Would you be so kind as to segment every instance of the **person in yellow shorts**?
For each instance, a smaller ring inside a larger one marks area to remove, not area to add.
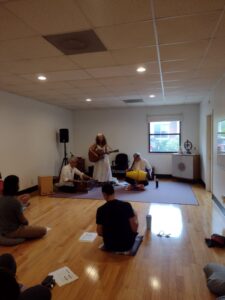
[[[130,185],[125,189],[128,190],[143,190],[146,188],[144,187],[148,185],[148,178],[151,177],[152,169],[151,165],[149,163],[146,159],[142,158],[140,153],[138,152],[137,152],[133,154],[133,162],[131,166],[127,171],[125,181],[127,181]]]

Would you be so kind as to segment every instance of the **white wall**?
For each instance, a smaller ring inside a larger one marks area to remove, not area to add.
[[[204,168],[206,171],[206,165],[205,163],[207,159],[205,152],[204,147],[206,140],[206,128],[205,126],[207,114],[213,111],[213,142],[212,165],[212,169],[213,179],[212,192],[220,202],[224,205],[222,195],[225,195],[225,167],[220,166],[217,162],[216,136],[217,130],[217,123],[221,120],[225,120],[225,78],[217,87],[212,95],[211,94],[210,103],[205,103],[201,105],[200,114],[200,127],[202,136],[200,141],[202,146],[201,151],[203,163],[203,175],[204,173]]]
[[[73,134],[73,113],[67,110],[61,109],[55,106],[46,104],[30,99],[3,92],[0,92],[0,168],[3,178],[11,174],[17,174],[20,178],[20,186],[22,190],[37,184],[37,176],[54,175],[58,175],[59,170],[64,154],[63,145],[58,142],[57,134],[60,128],[68,128],[72,138]],[[69,152],[69,148],[73,149],[73,139],[67,146]]]
[[[124,152],[128,154],[131,160],[133,152],[138,151],[155,166],[157,174],[171,174],[172,165],[171,164],[171,154],[148,154],[148,132],[147,115],[164,115],[183,114],[182,131],[182,146],[185,140],[189,139],[198,150],[199,146],[199,105],[192,105],[160,106],[148,108],[107,109],[103,110],[78,111],[74,112],[75,128],[75,152],[76,154],[86,158],[86,166],[90,164],[87,158],[88,148],[94,141],[95,137],[98,132],[103,132],[106,136],[108,140],[108,144],[113,148],[119,148],[120,152]],[[111,155],[112,160],[115,155]]]

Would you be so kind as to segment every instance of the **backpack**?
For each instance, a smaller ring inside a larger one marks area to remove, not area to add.
[[[222,248],[225,247],[225,236],[224,236],[217,234],[213,233],[215,234],[212,234],[210,239],[206,238],[205,241],[208,247],[218,247]]]

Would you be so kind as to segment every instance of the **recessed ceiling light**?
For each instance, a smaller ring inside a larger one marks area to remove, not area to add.
[[[91,98],[87,98],[86,101],[87,102],[91,102],[93,100]]]
[[[142,67],[137,68],[136,72],[137,70],[137,72],[142,73],[146,71],[146,68],[141,66]]]
[[[44,81],[48,78],[47,77],[43,75],[39,75],[38,78],[38,80],[43,81]]]
[[[157,97],[153,94],[149,95],[150,98],[154,98]]]

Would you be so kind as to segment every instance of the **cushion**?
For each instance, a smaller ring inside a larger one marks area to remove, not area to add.
[[[225,273],[224,271],[222,272],[215,272],[210,276],[209,277],[207,281],[207,285],[210,291],[215,294],[219,296],[221,296],[225,295]]]
[[[13,246],[24,242],[26,240],[22,238],[10,238],[0,235],[0,245],[3,246]]]
[[[210,263],[206,265],[203,269],[208,280],[209,275],[210,276],[215,272],[224,272],[225,274],[225,266],[223,265],[218,264],[214,263]]]
[[[225,296],[221,296],[221,297],[216,298],[216,300],[225,300]]]

